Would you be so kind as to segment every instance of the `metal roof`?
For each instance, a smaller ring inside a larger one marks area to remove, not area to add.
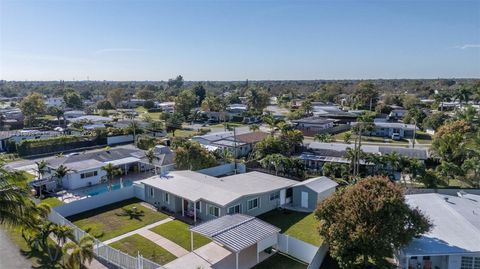
[[[254,217],[241,214],[235,214],[233,215],[227,215],[204,223],[190,229],[191,231],[208,237],[235,252],[238,252],[251,246],[271,236],[280,232],[279,228],[265,222]]]

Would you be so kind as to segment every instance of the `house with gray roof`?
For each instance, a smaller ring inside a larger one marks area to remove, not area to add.
[[[215,177],[192,171],[172,171],[165,175],[157,175],[141,181],[145,186],[145,201],[165,211],[192,218],[194,222],[214,219],[226,215],[238,213],[253,216],[257,216],[282,206],[292,205],[296,199],[293,191],[300,182],[277,176],[259,172],[251,172],[222,177]],[[324,191],[314,181],[318,180],[327,181],[322,178],[318,178],[306,183],[317,191]],[[299,206],[309,210],[313,204],[302,204],[300,200]],[[302,189],[305,185],[298,185]]]
[[[173,154],[170,149],[163,146],[155,147],[155,153],[156,157],[151,164],[145,156],[145,152],[132,146],[128,145],[109,149],[94,150],[81,153],[72,153],[48,160],[45,178],[53,180],[58,180],[54,178],[55,172],[60,166],[66,167],[69,171],[63,178],[59,180],[63,189],[73,190],[98,184],[102,182],[106,176],[106,172],[102,169],[105,165],[110,164],[119,169],[124,177],[128,180],[128,174],[138,172],[155,171],[155,173],[164,174],[174,169]],[[49,184],[49,181],[42,180],[43,186]],[[40,188],[42,184],[36,184]]]
[[[413,138],[414,131],[419,129],[413,124],[407,124],[395,122],[374,122],[373,130],[363,132],[367,135],[391,138],[395,136],[401,138]],[[357,121],[351,124],[356,126]]]
[[[480,195],[475,195],[460,191],[456,196],[436,193],[429,193],[406,195],[406,203],[413,208],[417,208],[430,220],[433,225],[430,231],[414,239],[406,246],[400,250],[396,258],[400,268],[406,269],[413,268],[464,269],[473,269],[480,268]]]
[[[190,139],[199,143],[210,151],[223,150],[228,150],[238,158],[246,156],[252,151],[255,144],[266,138],[270,134],[263,132],[250,132],[238,134],[234,134],[231,130],[226,132],[219,132],[211,133],[204,135],[194,136]]]

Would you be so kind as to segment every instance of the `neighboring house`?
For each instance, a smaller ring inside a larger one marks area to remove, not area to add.
[[[0,114],[2,115],[4,119],[9,120],[16,120],[23,121],[24,117],[23,112],[18,108],[6,108],[0,110]]]
[[[395,109],[391,111],[388,116],[388,120],[394,120],[394,121],[403,119],[404,116],[407,112],[407,110],[403,109]]]
[[[218,178],[192,171],[173,171],[163,176],[155,176],[141,181],[145,186],[145,200],[160,209],[192,218],[195,222],[199,220],[205,221],[217,218],[225,215],[238,213],[253,216],[257,216],[279,207],[286,206],[302,197],[296,198],[294,193],[303,193],[304,191],[296,192],[295,188],[304,188],[304,185],[298,185],[298,181],[258,172],[251,172]],[[306,210],[310,209],[311,203],[301,203],[300,207],[304,205]],[[323,197],[323,193],[316,196]]]
[[[354,145],[353,144],[335,143],[311,142],[306,148],[311,152],[305,152],[300,155],[299,158],[304,161],[307,169],[318,171],[321,171],[324,164],[328,162],[349,164],[351,162],[344,157],[348,149],[353,149]],[[428,150],[424,148],[409,148],[390,146],[362,145],[361,150],[365,153],[369,153],[379,155],[384,155],[392,152],[396,152],[401,156],[418,159],[418,160],[423,161],[427,160],[429,156]],[[365,162],[361,161],[361,165],[367,165]],[[367,164],[372,165],[374,164]]]
[[[467,194],[461,190],[456,196],[433,193],[406,195],[406,202],[413,208],[418,208],[431,222],[433,226],[429,232],[417,238],[415,238],[405,247],[400,250],[396,258],[400,268],[405,269],[427,268],[446,269],[475,269],[480,268],[480,195]]]
[[[173,113],[175,109],[175,102],[163,102],[161,103],[156,103],[156,107],[160,108],[162,111],[163,112]]]
[[[46,107],[57,107],[59,108],[64,106],[65,105],[63,97],[50,97],[46,99],[44,103],[45,103]]]
[[[128,146],[118,147],[106,150],[96,150],[84,153],[73,153],[60,157],[48,160],[48,169],[45,178],[52,178],[56,169],[62,165],[71,170],[68,173],[61,181],[61,187],[70,190],[90,186],[101,183],[105,178],[106,172],[101,168],[110,163],[122,171],[123,176],[128,180],[128,174],[134,172],[142,172],[149,171],[155,168],[157,172],[162,174],[167,172],[173,168],[173,154],[170,150],[160,146],[155,149],[157,159],[153,161],[152,166],[145,157],[144,151]]]
[[[84,111],[76,110],[70,110],[72,111],[68,111],[64,112],[64,115],[63,115],[66,120],[69,120],[83,116],[87,115],[86,114]]]
[[[86,116],[81,116],[69,119],[69,122],[82,122],[82,121],[91,123],[92,124],[104,124],[109,123],[113,121],[113,119],[109,117],[106,117],[94,115],[84,115]]]
[[[146,100],[144,99],[133,99],[133,98],[131,99],[126,101],[122,101],[121,103],[122,107],[127,108],[136,108],[140,106],[143,106]]]
[[[316,132],[328,129],[334,127],[335,120],[322,118],[318,117],[309,117],[297,120],[292,120],[293,126],[298,129],[300,130]]]
[[[28,139],[36,139],[47,138],[62,135],[62,132],[54,131],[27,130],[17,130],[13,131],[0,131],[0,151],[16,150],[9,147],[15,147],[15,144]]]
[[[273,118],[281,120],[285,119],[289,111],[288,109],[280,107],[277,105],[268,105],[264,110],[265,113],[271,115]]]
[[[419,129],[415,125],[411,124],[398,123],[392,122],[373,122],[374,126],[372,131],[367,131],[363,132],[367,135],[392,138],[394,137],[403,138],[413,138],[414,131]],[[356,122],[351,124],[356,126]]]
[[[247,133],[239,134],[235,136],[233,132],[221,132],[217,133],[213,133],[201,136],[195,136],[190,140],[198,142],[206,147],[206,148],[211,151],[228,149],[232,154],[236,152],[236,157],[243,157],[248,155],[252,151],[255,144],[266,138],[270,134],[263,132],[251,132]]]

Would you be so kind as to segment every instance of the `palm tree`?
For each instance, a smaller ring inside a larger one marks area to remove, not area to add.
[[[80,239],[78,243],[72,241],[68,242],[63,245],[62,250],[65,256],[65,266],[70,269],[74,269],[87,268],[82,264],[89,263],[93,260],[94,256],[94,242],[95,242],[94,238],[89,235],[85,235]]]
[[[121,174],[121,170],[120,169],[115,167],[112,163],[108,163],[108,164],[102,167],[101,169],[105,171],[106,171],[107,175],[106,176],[108,183],[108,187],[109,191],[111,191],[114,177]]]
[[[155,149],[153,148],[151,148],[145,152],[145,157],[146,157],[148,161],[151,166],[154,166],[155,174],[155,175],[157,174],[157,170],[155,166],[153,165],[153,161],[155,160],[159,160],[159,156],[158,158],[155,153]]]
[[[64,225],[52,224],[51,227],[51,234],[53,234],[55,239],[58,246],[62,246],[66,243],[68,239],[73,240],[74,236],[72,228],[68,226]],[[56,248],[56,252],[52,255],[50,248],[48,248],[47,247],[49,256],[52,261],[56,261],[57,260],[60,253],[59,248]]]
[[[39,179],[42,179],[44,175],[46,172],[48,164],[45,160],[41,160],[40,162],[35,162],[35,163],[37,167],[36,171],[38,175]]]
[[[73,171],[73,170],[67,167],[62,164],[63,165],[58,166],[54,171],[54,175],[53,175],[57,180],[57,186],[61,186],[62,184],[63,179],[69,172]]]
[[[25,218],[30,206],[26,198],[28,194],[26,190],[16,185],[15,182],[17,175],[4,169],[3,167],[0,167],[0,224],[5,224],[15,226],[23,224]]]
[[[459,100],[461,106],[464,103],[468,103],[469,99],[470,101],[470,96],[472,95],[472,91],[468,88],[463,85],[458,89],[457,89],[454,95],[457,100]]]
[[[259,130],[259,125],[257,124],[252,124],[249,126],[249,130],[255,132]]]
[[[387,153],[384,155],[388,163],[388,168],[390,171],[390,175],[394,177],[394,173],[398,171],[401,167],[401,157],[398,152],[389,152],[391,153]]]

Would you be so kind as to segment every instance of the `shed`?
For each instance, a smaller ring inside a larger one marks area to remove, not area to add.
[[[293,186],[292,203],[293,207],[298,207],[307,210],[314,211],[318,203],[322,201],[335,191],[335,190],[338,185],[339,184],[324,175],[320,177],[313,178],[300,182]]]

